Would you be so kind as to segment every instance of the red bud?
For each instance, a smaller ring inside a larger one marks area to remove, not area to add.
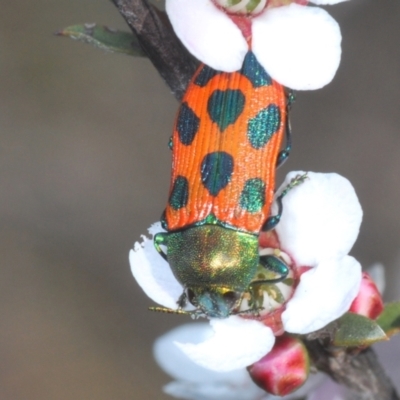
[[[297,389],[304,384],[307,379],[309,371],[309,360],[308,353],[304,345],[299,339],[289,336],[282,336],[277,338],[274,346],[270,353],[269,353],[260,360],[248,368],[251,377],[256,384],[269,393],[280,396],[286,395]]]
[[[359,292],[357,296],[350,307],[349,311],[357,314],[362,315],[371,319],[376,319],[380,314],[383,310],[384,307],[382,298],[375,284],[371,278],[368,274],[364,272]]]

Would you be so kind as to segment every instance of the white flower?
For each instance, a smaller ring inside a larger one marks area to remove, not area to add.
[[[199,342],[212,335],[212,331],[208,323],[193,323],[180,326],[159,337],[155,343],[153,350],[156,361],[164,371],[176,380],[164,386],[164,391],[170,395],[179,398],[194,400],[265,400],[282,399],[286,400],[299,398],[304,396],[326,379],[322,374],[312,375],[302,387],[291,395],[280,397],[269,395],[255,384],[250,377],[246,369],[240,369],[228,372],[217,372],[199,366],[192,361],[174,345],[175,342],[194,341]]]
[[[177,398],[193,400],[275,400],[280,399],[285,400],[303,398],[307,400],[347,400],[352,397],[350,391],[344,387],[334,382],[329,378],[320,373],[310,376],[306,383],[298,390],[287,396],[277,397],[267,394],[253,383],[247,371],[243,369],[225,373],[212,371],[196,365],[172,344],[176,341],[197,340],[201,341],[211,333],[207,323],[195,323],[193,324],[186,324],[174,329],[158,338],[154,346],[154,355],[159,365],[164,371],[176,380],[163,387],[166,393]],[[385,370],[389,375],[397,390],[400,390],[400,365],[398,361],[400,345],[400,335],[396,335],[388,342],[377,343],[374,347]]]
[[[361,265],[352,257],[347,255],[357,238],[362,218],[362,210],[352,185],[348,180],[335,173],[327,174],[308,173],[309,178],[305,183],[294,189],[284,198],[284,210],[281,220],[276,229],[282,249],[289,253],[297,266],[307,266],[314,267],[303,275],[293,297],[288,303],[285,311],[282,316],[285,330],[289,332],[304,334],[317,330],[339,317],[348,309],[358,292],[361,282]],[[297,173],[291,172],[287,177],[278,193]]]
[[[249,400],[260,397],[264,392],[255,385],[250,378],[246,370],[242,369],[229,372],[216,372],[202,367],[194,363],[182,352],[173,344],[178,341],[183,342],[190,341],[201,342],[212,335],[212,330],[207,323],[193,323],[184,325],[174,329],[157,339],[154,346],[154,355],[156,360],[163,370],[177,380],[164,387],[165,392],[178,398],[195,399],[210,399]]]
[[[323,87],[332,80],[340,63],[341,53],[341,33],[337,22],[322,8],[293,4],[273,8],[269,7],[251,17],[251,49],[261,64],[273,79],[285,86],[298,90],[311,90]],[[212,0],[166,0],[166,10],[176,34],[189,51],[202,62],[217,70],[232,72],[240,69],[249,46],[239,24],[232,17],[216,6]],[[314,4],[334,4],[344,0],[313,0]],[[249,16],[242,16],[242,23],[249,24]]]
[[[358,293],[362,277],[360,264],[352,257],[347,255],[357,238],[362,217],[362,211],[353,187],[348,180],[334,173],[328,174],[308,172],[308,180],[291,190],[283,199],[283,215],[276,229],[280,244],[280,248],[289,255],[297,267],[309,267],[308,271],[302,274],[293,296],[285,305],[286,309],[282,314],[283,330],[293,333],[305,334],[318,330],[345,313]],[[179,347],[195,362],[205,367],[220,371],[226,371],[243,368],[257,361],[271,350],[275,340],[272,330],[259,321],[244,319],[236,315],[225,319],[213,319],[210,324],[215,334],[199,343],[179,343]],[[133,274],[140,285],[149,297],[164,307],[177,309],[176,303],[183,290],[182,286],[176,280],[168,264],[156,251],[151,240],[145,238],[141,244],[137,243],[130,253],[130,262]],[[293,177],[304,172],[293,172],[288,174],[282,186],[277,192],[278,195]],[[159,224],[154,224],[149,231],[153,235],[161,229]]]

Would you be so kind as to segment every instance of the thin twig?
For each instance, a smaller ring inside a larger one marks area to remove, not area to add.
[[[368,348],[360,352],[353,352],[343,349],[331,347],[320,340],[306,340],[306,346],[317,369],[326,373],[330,376],[337,382],[346,386],[354,392],[353,400],[400,400],[394,388],[392,383],[381,366],[373,350]]]
[[[152,5],[146,0],[111,0],[138,38],[140,44],[147,55],[157,70],[170,88],[175,97],[180,101],[183,96],[187,86],[199,63],[192,58],[176,36],[165,14]]]

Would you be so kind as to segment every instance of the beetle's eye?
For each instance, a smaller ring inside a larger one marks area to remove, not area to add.
[[[195,306],[197,305],[196,296],[193,290],[189,288],[186,293],[187,295],[187,297],[190,303]]]
[[[231,291],[230,291],[223,294],[223,298],[224,300],[231,309],[241,297],[241,294],[237,292]]]

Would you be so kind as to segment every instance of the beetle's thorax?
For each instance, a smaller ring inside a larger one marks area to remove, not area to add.
[[[185,288],[209,288],[211,292],[213,288],[223,287],[233,291],[242,291],[246,289],[254,276],[258,263],[258,236],[217,225],[210,225],[206,224],[168,233],[168,253],[167,258],[172,270],[177,278]]]

